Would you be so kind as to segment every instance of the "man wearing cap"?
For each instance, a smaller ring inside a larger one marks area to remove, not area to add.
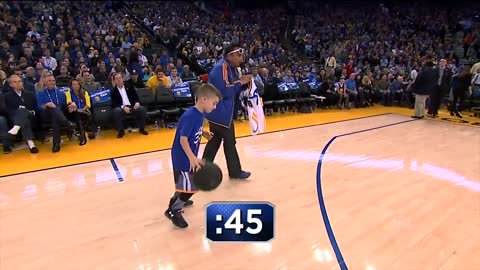
[[[211,140],[207,144],[204,151],[203,159],[213,162],[223,139],[223,144],[229,175],[231,178],[240,179],[246,179],[250,177],[250,173],[242,170],[236,147],[235,132],[233,118],[238,112],[235,108],[235,104],[240,101],[238,99],[239,94],[252,79],[252,75],[247,75],[239,76],[237,69],[243,61],[243,50],[239,45],[231,44],[226,47],[224,51],[224,58],[219,61],[213,68],[209,74],[208,82],[214,85],[222,94],[223,98],[212,112],[206,115],[207,120],[209,121],[210,131],[214,134]]]
[[[138,89],[139,88],[144,88],[146,87],[143,81],[144,80],[139,79],[139,75],[137,70],[133,69],[135,70],[132,70],[131,76],[129,80],[124,83],[129,86],[133,86],[133,87]]]

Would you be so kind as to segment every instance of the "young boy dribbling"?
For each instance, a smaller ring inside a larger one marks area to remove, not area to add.
[[[188,227],[188,224],[183,217],[183,213],[182,209],[188,201],[191,205],[190,197],[198,191],[192,181],[192,174],[199,169],[204,163],[198,156],[199,147],[202,136],[211,139],[213,134],[208,131],[203,131],[204,114],[213,111],[222,97],[220,92],[210,83],[200,85],[195,94],[196,98],[195,106],[187,110],[180,118],[176,132],[171,152],[175,186],[176,190],[173,196],[170,200],[168,208],[165,212],[165,216],[170,219],[175,226],[182,228]]]

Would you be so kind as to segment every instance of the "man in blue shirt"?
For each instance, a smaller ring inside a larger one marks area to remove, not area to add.
[[[250,177],[250,173],[242,170],[236,147],[235,132],[233,120],[234,116],[238,114],[238,107],[236,107],[240,91],[242,91],[245,85],[251,81],[253,75],[244,75],[240,77],[237,70],[243,60],[243,50],[239,45],[232,44],[224,49],[224,57],[214,66],[209,75],[209,83],[213,84],[222,94],[222,99],[214,110],[205,116],[209,120],[210,131],[214,134],[212,139],[207,144],[202,158],[208,161],[213,161],[223,140],[224,151],[226,159],[229,174],[230,178],[243,179]]]
[[[349,79],[345,81],[345,85],[347,90],[347,92],[349,95],[349,101],[354,103],[356,106],[357,102],[358,92],[357,84],[355,79],[356,75],[355,73],[351,73]]]
[[[188,227],[188,223],[184,219],[182,215],[182,209],[187,203],[193,194],[198,190],[191,180],[193,172],[197,171],[203,164],[203,161],[197,157],[200,145],[201,137],[204,136],[208,139],[212,139],[212,133],[203,131],[204,117],[204,113],[208,113],[215,109],[221,97],[221,93],[211,84],[204,84],[196,90],[196,104],[182,115],[179,121],[171,151],[172,162],[174,174],[175,192],[170,201],[168,208],[165,212],[166,217],[170,219],[175,226],[182,228]]]
[[[74,130],[75,125],[66,118],[64,112],[68,111],[70,113],[76,111],[77,107],[74,102],[67,103],[65,93],[57,88],[55,78],[53,73],[48,73],[44,80],[46,87],[44,90],[38,92],[36,96],[38,109],[43,123],[50,122],[53,130],[53,141],[52,152],[60,152],[60,128],[64,126]]]

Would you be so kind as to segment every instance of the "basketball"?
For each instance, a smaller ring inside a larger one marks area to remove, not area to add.
[[[223,177],[222,171],[218,165],[212,162],[205,162],[201,169],[193,174],[192,180],[194,184],[199,190],[206,191],[211,191],[217,188],[221,184]]]

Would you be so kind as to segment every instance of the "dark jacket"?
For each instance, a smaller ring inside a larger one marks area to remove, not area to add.
[[[423,95],[430,95],[437,88],[438,74],[433,68],[426,68],[426,69],[420,72],[412,86],[412,91],[414,94]]]
[[[6,117],[7,115],[7,111],[5,99],[4,95],[1,92],[0,95],[0,116],[4,116]]]
[[[214,85],[222,94],[222,100],[217,105],[215,110],[208,114],[206,114],[206,118],[211,122],[229,128],[235,116],[238,112],[238,106],[237,106],[239,94],[243,87],[239,80],[239,75],[236,68],[231,65],[225,57],[215,65],[209,74],[208,82]]]
[[[450,68],[445,68],[440,85],[440,87],[439,87],[442,95],[449,93],[451,86],[452,76],[453,74]],[[436,74],[436,78],[437,84],[438,86],[438,79],[440,75],[439,67],[435,69]]]
[[[115,85],[111,91],[111,102],[112,108],[122,107],[123,103],[122,98],[117,87]],[[139,102],[139,98],[136,91],[134,87],[125,84],[125,88],[127,93],[127,95],[132,107],[133,107],[135,103]]]
[[[125,82],[125,85],[130,86],[128,87],[133,86],[135,88],[144,88],[146,87],[144,82],[139,78],[135,83],[131,77],[129,80]]]
[[[16,92],[12,91],[5,95],[5,100],[9,117],[12,119],[20,106],[24,106],[27,110],[32,111],[33,109],[33,111],[37,109],[36,98],[35,94],[27,91],[22,91],[21,98]]]
[[[1,91],[3,94],[7,94],[8,92],[12,91],[12,89],[6,78],[4,81],[0,82],[0,85]]]
[[[456,82],[453,87],[453,93],[457,95],[460,95],[469,91],[469,86],[470,88],[472,78],[472,74],[470,73],[465,73],[467,74],[463,74],[456,77]]]

